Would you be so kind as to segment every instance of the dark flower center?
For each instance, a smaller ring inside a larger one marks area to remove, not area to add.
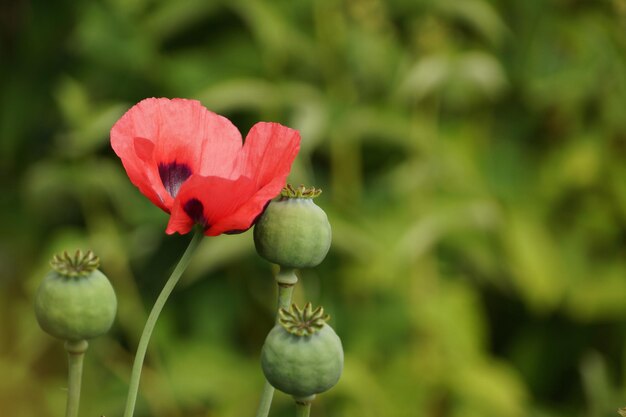
[[[188,216],[196,223],[202,225],[206,230],[209,226],[206,219],[204,215],[204,208],[202,202],[195,198],[192,198],[183,205],[183,209]]]
[[[161,180],[166,190],[172,197],[176,197],[177,194],[184,181],[188,179],[192,173],[188,165],[174,161],[174,162],[167,164],[159,164],[158,169]]]

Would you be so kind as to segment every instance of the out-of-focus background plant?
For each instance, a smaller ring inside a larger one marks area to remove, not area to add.
[[[112,333],[93,342],[87,357],[81,415],[121,416],[134,349],[148,309],[190,236],[165,236],[166,217],[132,186],[109,146],[108,131],[116,119],[139,99],[154,96],[197,98],[212,110],[227,116],[244,132],[257,120],[277,121],[300,130],[304,140],[291,180],[325,189],[317,203],[327,211],[335,234],[327,261],[315,269],[302,271],[295,301],[315,300],[333,315],[332,324],[345,343],[346,367],[340,384],[315,402],[312,416],[425,416],[432,417],[613,416],[626,401],[626,1],[384,0],[132,0],[68,1],[15,0],[0,4],[0,414],[13,417],[59,416],[65,401],[66,362],[62,345],[38,329],[32,308],[33,294],[52,254],[67,249],[94,249],[118,293],[119,315]],[[163,314],[148,356],[137,417],[253,416],[263,381],[259,363],[260,347],[273,321],[274,289],[270,265],[257,257],[250,233],[207,239]],[[271,414],[293,416],[291,399],[278,394]]]

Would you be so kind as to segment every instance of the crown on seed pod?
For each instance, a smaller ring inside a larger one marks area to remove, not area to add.
[[[100,259],[90,250],[85,253],[78,249],[73,256],[70,256],[66,250],[62,255],[58,254],[54,255],[50,263],[51,267],[60,274],[69,277],[74,277],[87,276],[100,266]]]
[[[287,184],[282,190],[280,195],[284,198],[316,198],[322,193],[322,189],[317,189],[314,187],[308,187],[308,188],[301,184],[298,188],[294,187],[290,184]]]
[[[314,311],[310,302],[309,302],[301,309],[299,309],[296,304],[292,304],[289,310],[282,308],[279,311],[279,322],[288,332],[297,336],[309,336],[320,330],[330,319],[330,315],[324,313],[323,306],[318,306]]]

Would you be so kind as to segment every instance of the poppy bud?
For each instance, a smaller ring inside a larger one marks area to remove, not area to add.
[[[114,291],[106,276],[97,269],[99,265],[99,259],[90,251],[84,254],[78,250],[73,257],[66,252],[62,255],[55,255],[50,264],[53,269],[46,276],[42,282],[35,296],[35,313],[41,328],[52,336],[69,341],[76,341],[90,339],[106,332],[111,326],[116,315],[117,301]]]
[[[301,185],[296,189],[288,184],[283,190],[279,200],[271,202],[255,224],[254,233],[254,241],[257,252],[267,260],[287,268],[302,268],[313,267],[321,263],[328,252],[331,242],[331,227],[325,212],[312,201],[322,192],[313,188],[308,189]]]
[[[326,322],[330,317],[324,314],[322,306],[314,310],[308,302],[303,309],[299,309],[294,303],[289,310],[283,309],[279,310],[279,323],[271,330],[266,339],[262,351],[262,368],[266,378],[273,387],[293,396],[298,400],[310,399],[317,394],[328,390],[338,382],[343,368],[343,351],[341,341],[334,331]]]

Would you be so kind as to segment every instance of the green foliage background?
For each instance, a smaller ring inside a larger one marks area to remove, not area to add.
[[[0,4],[0,232],[0,415],[15,417],[60,416],[64,407],[66,362],[63,347],[38,328],[32,310],[33,295],[53,253],[78,248],[94,248],[119,295],[119,315],[112,333],[92,342],[86,364],[81,416],[121,416],[134,349],[148,309],[190,236],[165,236],[166,216],[133,188],[108,143],[108,130],[121,114],[142,98],[154,96],[197,98],[212,110],[231,118],[244,133],[258,120],[277,121],[300,130],[304,141],[290,181],[323,187],[318,203],[329,215],[334,233],[332,250],[322,266],[302,272],[295,298],[324,304],[344,345],[347,364],[340,384],[316,400],[312,416],[426,416],[430,417],[613,416],[626,402],[626,0],[431,0],[131,0],[69,1],[16,0]],[[271,266],[257,256],[249,233],[206,239],[161,319],[144,373],[137,417],[252,416],[263,382],[257,356],[271,324],[275,298]],[[291,400],[280,393],[275,399],[272,416],[293,416]]]

